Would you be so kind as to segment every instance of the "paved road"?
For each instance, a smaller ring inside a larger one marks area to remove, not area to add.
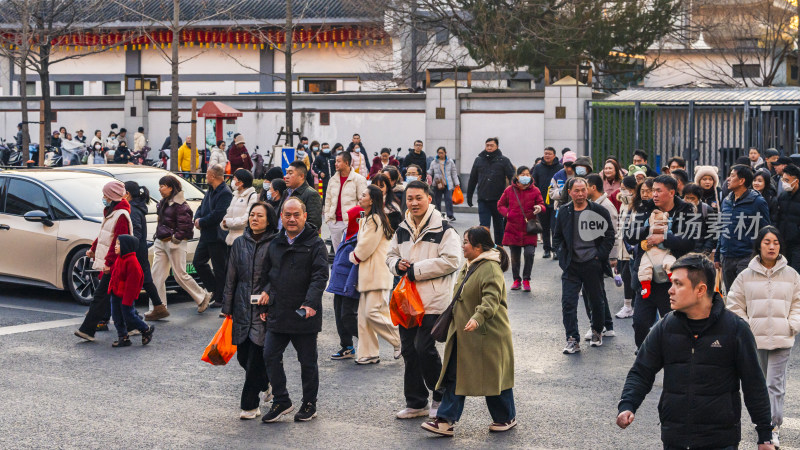
[[[154,341],[147,347],[111,348],[115,333],[100,333],[97,343],[83,343],[71,335],[86,308],[73,303],[67,295],[46,290],[0,285],[0,448],[266,448],[363,448],[438,447],[477,448],[652,449],[660,447],[656,406],[661,387],[660,377],[630,429],[623,431],[615,427],[616,405],[625,375],[633,360],[634,345],[630,319],[616,321],[617,338],[607,338],[602,348],[585,348],[581,355],[567,356],[561,353],[564,341],[561,319],[559,270],[554,260],[542,260],[539,250],[534,268],[533,293],[511,292],[509,296],[510,319],[514,333],[516,376],[515,396],[519,427],[505,434],[490,434],[486,428],[491,421],[482,398],[469,398],[455,439],[436,438],[418,428],[422,420],[397,421],[393,414],[404,406],[402,391],[402,361],[393,361],[390,347],[382,342],[381,364],[361,368],[350,361],[331,361],[326,357],[338,347],[330,296],[325,296],[323,331],[319,337],[321,386],[318,405],[319,417],[310,423],[298,424],[289,421],[270,425],[238,419],[239,396],[244,373],[235,361],[224,367],[213,367],[199,360],[203,350],[221,322],[215,312],[197,315],[192,303],[177,295],[170,298],[172,317],[157,324]],[[782,448],[800,447],[800,352],[794,351],[790,365]],[[299,365],[291,348],[285,358],[292,400],[300,401]],[[755,448],[755,435],[747,413],[743,414],[745,449]],[[614,313],[621,305],[621,291],[610,282],[606,284]],[[477,222],[476,214],[460,214],[455,225],[461,231]],[[586,332],[588,322],[581,308],[581,331]]]

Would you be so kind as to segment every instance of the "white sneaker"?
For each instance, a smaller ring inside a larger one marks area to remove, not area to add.
[[[252,410],[242,410],[240,414],[240,419],[243,420],[251,420],[261,415],[260,407]]]
[[[434,419],[437,417],[438,410],[441,403],[440,401],[432,401],[431,406],[429,410],[429,418]]]
[[[397,413],[396,416],[399,419],[409,419],[419,417],[423,417],[429,415],[429,411],[426,404],[426,407],[420,408],[419,409],[413,408],[405,408]]]
[[[772,435],[772,440],[771,438],[772,443],[776,450],[777,449],[778,449],[780,445],[779,438],[779,433],[780,429],[776,426],[773,430]]]
[[[208,308],[209,304],[210,301],[213,296],[213,293],[209,292],[207,292],[202,302],[198,305],[197,312],[199,313],[203,313]]]
[[[396,360],[400,359],[402,355],[400,346],[396,347],[395,346],[393,356],[395,360]]]
[[[587,332],[584,336],[584,340],[586,341],[590,341],[592,337],[592,331],[591,327],[590,327]]]
[[[262,403],[268,403],[273,399],[272,388],[272,387],[270,383],[267,390],[260,393],[259,394],[259,398],[261,399]]]
[[[616,315],[616,317],[621,319],[633,317],[633,308],[630,307],[626,305],[624,305]]]
[[[602,335],[605,337],[615,337],[616,335],[615,331],[613,330],[607,330],[604,328]]]

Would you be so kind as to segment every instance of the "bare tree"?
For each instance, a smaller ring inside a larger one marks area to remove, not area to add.
[[[180,4],[179,0],[138,0],[134,2],[122,0],[114,0],[115,4],[140,22],[139,33],[147,38],[162,58],[171,64],[170,162],[170,170],[178,172],[178,155],[179,141],[178,126],[180,122],[179,105],[179,91],[180,65],[200,55],[198,54],[181,59],[179,50],[183,31],[204,22],[211,20],[230,20],[232,12],[237,7],[237,2],[223,2],[212,0],[206,0],[201,5],[197,5],[191,15],[181,14]],[[166,49],[155,41],[151,31],[155,29],[166,29],[171,35],[171,41]],[[146,10],[153,10],[159,14],[144,14]],[[198,145],[195,141],[193,145]]]
[[[778,80],[787,58],[795,46],[797,11],[794,5],[783,1],[757,0],[728,0],[721,2],[704,0],[695,2],[691,12],[692,40],[686,45],[700,54],[700,58],[695,54],[679,57],[672,67],[713,84],[755,86],[771,86]]]
[[[50,67],[58,63],[105,51],[111,47],[82,42],[80,46],[81,51],[61,51],[68,38],[87,31],[98,31],[108,22],[101,13],[105,2],[101,0],[5,0],[0,9],[0,22],[6,31],[0,34],[0,52],[13,60],[15,66],[20,67],[20,94],[22,98],[22,106],[23,140],[30,141],[27,124],[28,120],[26,83],[28,69],[35,71],[40,78],[45,120],[43,124],[46,142],[39,143],[43,147],[49,143],[52,115],[50,83]],[[27,152],[27,145],[23,143],[23,151]]]

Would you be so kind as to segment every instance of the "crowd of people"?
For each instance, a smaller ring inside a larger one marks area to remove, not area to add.
[[[453,226],[452,196],[460,182],[455,163],[442,146],[428,159],[419,140],[404,158],[397,159],[385,148],[371,162],[357,133],[347,147],[302,139],[288,169],[270,168],[261,194],[253,188],[253,172],[238,166],[229,187],[224,180],[224,155],[216,155],[206,171],[209,188],[198,210],[192,212],[172,176],[161,179],[153,267],[148,266],[145,241],[149,236],[142,218],[150,194],[134,183],[110,182],[103,191],[106,212],[97,241],[88,253],[103,276],[85,321],[75,334],[91,341],[112,314],[119,337],[114,346],[130,346],[130,333],[138,331],[144,345],[152,339],[154,327],[141,321],[133,306],[135,288],[144,288],[153,308],[143,316],[148,322],[168,316],[164,283],[171,267],[177,281],[197,303],[199,314],[214,306],[233,321],[233,340],[246,375],[241,397],[241,419],[262,416],[260,404],[273,400],[261,420],[274,423],[295,410],[286,387],[282,353],[291,342],[301,365],[302,398],[294,420],[305,421],[315,418],[319,378],[317,362],[323,292],[332,292],[339,347],[329,358],[367,365],[380,363],[380,340],[390,344],[395,359],[403,358],[405,407],[396,414],[400,420],[428,416],[422,429],[450,437],[463,409],[465,396],[485,396],[492,419],[491,431],[506,431],[517,424],[514,403],[514,356],[503,272],[510,268],[513,283],[507,290],[531,291],[535,249],[542,241],[544,259],[556,258],[562,273],[561,301],[567,356],[582,351],[577,308],[582,297],[590,325],[583,339],[600,348],[604,338],[615,336],[614,319],[632,319],[637,356],[622,393],[617,424],[628,427],[659,370],[666,371],[660,421],[665,448],[726,448],[740,443],[740,384],[764,449],[779,443],[788,356],[800,327],[800,169],[774,150],[752,150],[731,168],[722,182],[717,167],[697,166],[691,178],[685,160],[674,156],[658,173],[648,165],[648,153],[636,149],[629,165],[612,156],[596,168],[594,159],[548,146],[532,167],[515,165],[500,151],[498,138],[489,138],[473,163],[465,196],[470,207],[476,192],[480,224],[459,237]],[[425,312],[418,326],[393,325],[389,305],[397,282],[414,283]],[[203,287],[185,273],[186,247],[195,227],[201,234],[193,262]],[[604,278],[614,278],[623,298],[607,295]],[[331,268],[321,229],[327,226],[334,254]],[[445,327],[443,359],[436,347],[437,328]],[[612,317],[615,299],[621,307]],[[731,414],[711,414],[720,408]]]

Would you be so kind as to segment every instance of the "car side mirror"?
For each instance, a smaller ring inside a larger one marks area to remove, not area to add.
[[[28,212],[23,216],[26,221],[31,222],[35,222],[42,223],[43,225],[48,227],[53,226],[53,222],[45,212],[38,210],[33,210]]]

